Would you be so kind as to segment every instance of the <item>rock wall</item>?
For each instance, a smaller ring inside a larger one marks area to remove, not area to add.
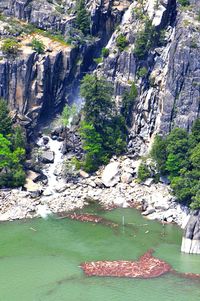
[[[107,46],[110,50],[110,54],[98,68],[100,73],[103,74],[115,83],[115,98],[120,105],[121,97],[126,89],[130,89],[131,84],[133,81],[137,84],[139,94],[133,110],[133,124],[130,130],[130,135],[129,148],[130,152],[145,153],[155,133],[161,132],[164,134],[168,133],[175,126],[190,129],[194,120],[199,116],[200,100],[200,62],[199,58],[200,36],[200,23],[197,19],[197,15],[200,5],[199,1],[191,1],[191,6],[182,10],[175,0],[157,1],[157,6],[154,0],[145,0],[143,8],[143,15],[148,15],[158,33],[161,29],[165,33],[164,44],[153,47],[145,58],[140,60],[134,55],[135,41],[142,28],[144,28],[144,20],[138,16],[139,5],[137,1],[133,2],[124,16],[121,25],[114,33]],[[117,46],[117,38],[120,34],[124,35],[128,42],[127,47],[121,52]],[[145,68],[147,72],[143,77],[138,75],[140,68]]]
[[[0,52],[0,96],[6,99],[13,113],[13,117],[30,130],[36,126],[39,118],[49,112],[54,112],[62,102],[63,103],[67,98],[75,80],[93,64],[93,57],[100,52],[101,48],[111,36],[114,26],[121,21],[123,13],[131,2],[124,0],[121,5],[118,1],[104,1],[100,0],[92,1],[86,1],[87,8],[91,13],[91,33],[96,37],[86,41],[84,45],[69,46],[63,45],[41,35],[37,36],[45,45],[45,53],[39,55],[31,49],[30,44],[33,36],[19,36],[20,32],[19,27],[25,25],[22,21],[30,23],[41,29],[61,32],[64,36],[68,36],[69,32],[73,25],[75,17],[75,5],[76,1],[63,0],[58,10],[58,4],[56,0],[51,3],[46,0],[0,0],[0,11],[6,16],[10,18],[8,22],[2,18],[0,22],[1,29],[0,34],[3,38],[12,36],[12,17],[16,17],[19,21],[15,26],[15,36],[18,36],[21,46],[19,54],[16,58],[9,58],[5,56]]]
[[[76,0],[63,0],[61,5],[59,5],[60,1],[52,1],[52,3],[46,0],[0,0],[0,9],[3,9],[4,13],[9,16],[13,16],[19,19],[24,20],[35,25],[36,26],[45,30],[53,30],[61,32],[63,34],[67,35],[73,26],[75,18],[75,14]],[[130,4],[130,0],[117,1],[111,0],[97,0],[93,1],[89,0],[86,0],[86,6],[91,15],[91,30],[92,34],[101,37],[104,41],[110,38],[110,34],[111,35],[115,26],[120,23],[123,14]]]
[[[184,233],[184,238],[183,236],[182,242],[181,251],[185,253],[198,254],[200,254],[200,211],[198,210],[196,210],[191,216],[186,226]]]
[[[77,55],[77,51],[72,48],[63,46],[49,41],[54,48],[40,55],[33,51],[30,47],[23,45],[17,58],[13,60],[10,60],[5,58],[0,61],[0,97],[7,99],[14,118],[29,129],[35,127],[41,114],[46,113],[54,112],[65,98],[69,89],[69,84],[71,80],[71,76]]]

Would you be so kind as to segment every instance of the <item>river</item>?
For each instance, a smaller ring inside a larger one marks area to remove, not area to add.
[[[120,227],[115,229],[99,224],[83,223],[66,219],[57,219],[53,217],[46,219],[26,220],[0,224],[0,301],[7,301],[113,301],[200,301],[200,281],[182,278],[169,274],[159,278],[146,280],[136,279],[86,277],[79,266],[83,261],[99,260],[136,259],[150,248],[155,249],[155,255],[171,264],[173,268],[181,272],[187,272],[200,273],[200,256],[181,254],[180,250],[182,231],[176,225],[162,225],[154,221],[145,220],[135,209],[119,209],[105,212],[101,211],[97,213],[115,222],[119,223]],[[124,219],[125,225],[121,225]]]

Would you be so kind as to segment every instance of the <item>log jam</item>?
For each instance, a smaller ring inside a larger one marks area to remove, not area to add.
[[[118,277],[141,278],[145,279],[158,277],[173,270],[170,265],[163,261],[153,256],[152,257],[153,250],[148,250],[144,255],[140,257],[138,261],[126,261],[122,260],[116,261],[106,261],[86,262],[82,264],[81,263],[81,267],[87,276],[101,276]]]

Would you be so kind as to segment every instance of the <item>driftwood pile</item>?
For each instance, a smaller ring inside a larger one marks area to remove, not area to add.
[[[71,213],[73,214],[68,214],[64,216],[64,218],[68,218],[73,220],[77,220],[83,222],[87,222],[96,223],[94,224],[100,223],[106,226],[108,226],[114,228],[118,227],[118,224],[115,223],[99,216],[92,214],[84,213],[86,214],[81,214]]]
[[[148,250],[144,255],[140,257],[138,261],[125,261],[121,260],[117,261],[106,261],[86,262],[80,265],[87,276],[105,276],[120,277],[141,278],[145,278],[143,279],[158,277],[162,275],[171,271],[172,269],[170,265],[163,261],[157,258],[152,256],[152,250]]]

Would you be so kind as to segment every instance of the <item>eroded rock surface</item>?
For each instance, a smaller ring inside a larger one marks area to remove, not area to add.
[[[198,210],[196,210],[190,217],[190,218],[185,228],[184,235],[182,242],[181,251],[185,253],[196,254],[200,254],[200,211]]]

